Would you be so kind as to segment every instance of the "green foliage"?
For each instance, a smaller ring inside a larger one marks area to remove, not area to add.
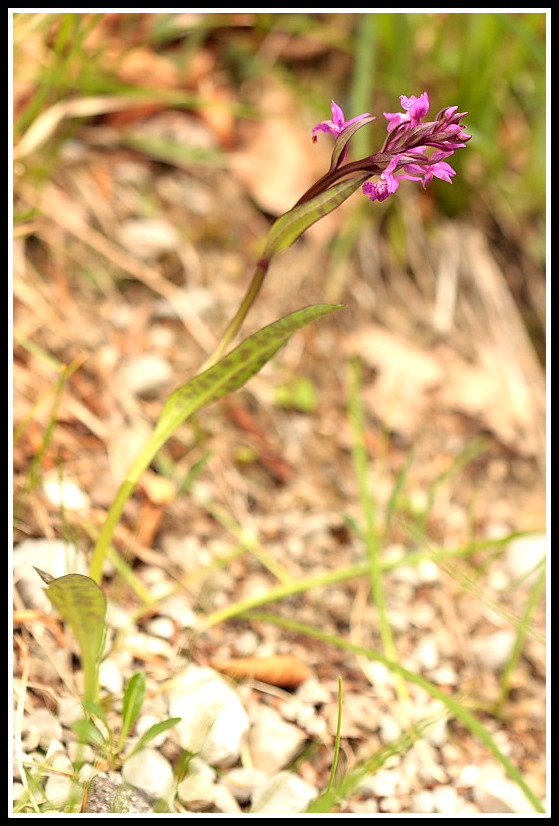
[[[78,574],[71,574],[55,579],[43,572],[37,571],[47,584],[47,596],[62,618],[70,627],[78,643],[84,672],[84,700],[95,702],[98,692],[98,670],[105,637],[106,598],[98,585],[91,578]]]
[[[109,719],[109,715],[99,703],[84,701],[83,706],[88,716],[74,723],[72,728],[81,743],[88,744],[101,754],[111,769],[117,769],[130,757],[144,748],[154,739],[180,722],[180,718],[169,718],[154,724],[139,737],[133,745],[129,746],[129,736],[144,704],[146,691],[145,676],[140,671],[131,677],[126,686],[123,697],[119,731],[117,732]]]

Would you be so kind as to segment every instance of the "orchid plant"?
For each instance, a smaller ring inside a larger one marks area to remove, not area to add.
[[[429,97],[425,92],[418,97],[401,97],[402,113],[385,113],[388,134],[380,151],[356,161],[346,161],[350,141],[355,133],[375,119],[369,112],[346,120],[342,109],[333,100],[331,104],[332,118],[319,123],[311,133],[315,143],[321,131],[333,134],[335,139],[329,171],[306,191],[293,208],[276,220],[270,230],[263,252],[244,298],[215,351],[198,374],[176,390],[164,404],[154,430],[121,484],[111,505],[92,554],[88,577],[72,574],[54,580],[47,572],[39,572],[48,587],[47,593],[56,608],[75,631],[87,676],[83,707],[96,708],[98,689],[98,665],[101,656],[106,603],[100,588],[103,570],[114,532],[126,504],[143,474],[163,445],[182,424],[195,413],[245,384],[286,342],[295,331],[342,306],[322,304],[300,309],[254,333],[228,353],[229,346],[239,331],[260,290],[274,256],[294,243],[307,228],[335,209],[360,187],[371,201],[384,201],[397,190],[402,180],[420,181],[424,189],[435,177],[450,183],[455,172],[447,161],[458,148],[465,147],[471,136],[465,133],[456,105],[442,109],[432,121],[425,121],[429,108]]]

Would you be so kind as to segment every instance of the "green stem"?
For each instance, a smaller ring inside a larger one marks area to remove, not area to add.
[[[89,575],[97,584],[101,584],[103,564],[108,552],[114,532],[127,502],[134,490],[140,478],[168,437],[156,429],[132,466],[127,477],[120,486],[109,510],[93,552],[89,570]]]
[[[223,336],[213,354],[210,356],[201,369],[204,370],[212,366],[224,356],[228,347],[239,331],[262,286],[264,280],[270,265],[270,261],[262,258],[258,263],[256,269],[244,298],[235,315],[229,324]]]

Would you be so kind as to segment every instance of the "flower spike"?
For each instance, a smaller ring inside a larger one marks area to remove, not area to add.
[[[463,148],[471,138],[460,121],[467,113],[458,111],[458,106],[449,106],[440,110],[433,121],[425,121],[430,105],[428,93],[424,92],[419,96],[400,96],[403,113],[383,113],[387,120],[387,136],[381,151],[354,162],[344,163],[348,145],[355,131],[375,118],[368,113],[346,120],[342,109],[335,102],[331,102],[332,119],[318,124],[313,130],[313,142],[317,140],[319,132],[329,132],[337,137],[330,169],[297,203],[302,203],[327,190],[343,177],[354,176],[368,172],[371,177],[379,175],[377,182],[365,181],[362,185],[362,192],[373,201],[383,201],[397,190],[401,180],[419,181],[424,189],[435,177],[451,184],[455,171],[447,161],[458,148]]]

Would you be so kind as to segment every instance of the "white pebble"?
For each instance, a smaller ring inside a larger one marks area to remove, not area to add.
[[[497,672],[501,670],[509,660],[513,650],[516,638],[516,633],[511,629],[504,629],[483,637],[472,640],[472,648],[480,665],[492,671]]]
[[[544,534],[535,534],[515,538],[508,545],[504,555],[504,559],[509,576],[514,580],[522,578],[528,574],[530,574],[525,581],[529,584],[532,584],[538,576],[538,571],[533,570],[537,564],[545,558],[546,554],[546,538]]]
[[[90,503],[89,497],[76,483],[69,479],[63,478],[56,472],[45,475],[43,482],[43,490],[48,501],[57,508],[63,508],[67,510],[74,511],[87,510]]]
[[[175,729],[182,747],[197,753],[211,765],[226,767],[233,765],[238,759],[243,742],[249,729],[249,722],[247,714],[236,693],[213,669],[191,665],[182,675],[174,680],[168,692],[169,702],[169,716],[180,717],[181,721]]]
[[[279,814],[300,813],[304,811],[317,794],[317,790],[294,774],[284,771],[276,775],[255,791],[251,809],[251,814]]]
[[[414,813],[432,813],[435,811],[434,806],[434,800],[433,793],[428,790],[424,790],[411,795],[411,811]]]
[[[438,786],[433,791],[434,807],[434,811],[443,814],[452,814],[456,812],[458,803],[458,797],[454,787],[446,785],[448,786]]]
[[[171,617],[161,616],[151,619],[146,625],[146,629],[148,633],[163,639],[170,639],[174,636],[175,630],[175,625]]]
[[[173,788],[173,770],[171,765],[159,751],[147,748],[134,754],[125,761],[122,771],[122,776],[127,783],[140,789],[151,798],[168,800]]]

